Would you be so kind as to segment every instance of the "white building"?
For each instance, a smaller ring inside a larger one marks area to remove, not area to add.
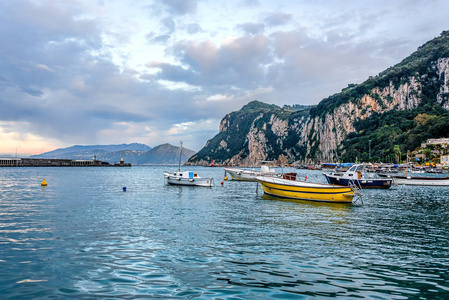
[[[0,166],[17,166],[21,164],[21,159],[19,158],[1,158],[0,156]]]
[[[449,138],[442,138],[438,139],[428,139],[426,143],[422,143],[421,146],[421,148],[425,148],[428,145],[432,145],[430,144],[436,145],[438,144],[447,146],[448,144],[449,146]]]

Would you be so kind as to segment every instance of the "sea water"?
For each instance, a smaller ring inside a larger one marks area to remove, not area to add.
[[[422,187],[400,186],[387,190],[364,190],[363,204],[360,200],[352,205],[283,200],[264,195],[260,186],[253,182],[224,181],[223,168],[184,167],[198,172],[201,177],[214,177],[215,186],[211,188],[172,186],[164,184],[163,171],[175,171],[177,167],[158,167],[134,166],[130,168],[96,167],[0,168],[0,299],[120,298],[181,299],[279,299],[342,298],[403,299],[412,298],[449,299],[449,187]],[[318,171],[297,170],[299,179],[325,183],[324,176]],[[44,188],[40,185],[44,177],[49,185]]]

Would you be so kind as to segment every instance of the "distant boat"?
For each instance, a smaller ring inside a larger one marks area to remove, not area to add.
[[[262,186],[264,193],[276,197],[302,200],[328,202],[339,203],[351,203],[355,194],[351,187],[336,185],[332,185],[317,183],[305,182],[265,176],[257,176],[256,179]]]
[[[173,185],[195,186],[199,186],[212,187],[213,185],[213,178],[204,178],[199,176],[196,172],[190,171],[181,171],[181,164],[182,146],[182,142],[180,142],[179,168],[177,172],[169,173],[171,172],[164,171],[164,177],[167,183]]]
[[[281,174],[276,174],[275,170],[271,168],[270,168],[266,165],[262,165],[259,171],[247,169],[237,168],[223,168],[225,172],[229,173],[231,175],[232,179],[232,180],[245,181],[257,181],[255,177],[262,175],[268,175],[280,177],[283,175]]]
[[[385,178],[390,178],[400,185],[405,185],[428,186],[449,186],[449,177],[443,177],[421,176],[401,176],[397,175],[385,174],[380,173],[379,176]]]
[[[390,188],[393,180],[389,178],[378,178],[377,174],[365,172],[365,165],[361,164],[355,164],[344,172],[323,173],[327,180],[329,184],[335,184],[340,185],[349,186],[353,184],[361,188],[373,188],[386,189]]]
[[[449,186],[449,177],[424,176],[409,176],[409,153],[407,152],[406,172],[405,176],[385,174],[380,173],[379,176],[385,178],[392,178],[397,184],[402,185],[428,186]]]

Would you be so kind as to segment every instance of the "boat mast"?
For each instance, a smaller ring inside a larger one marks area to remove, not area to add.
[[[178,172],[182,171],[181,170],[181,163],[182,149],[182,144],[183,144],[181,140],[180,142],[180,150],[179,161],[179,165]]]
[[[409,155],[409,151],[407,151],[407,155],[406,166],[406,178],[408,178],[408,169]]]

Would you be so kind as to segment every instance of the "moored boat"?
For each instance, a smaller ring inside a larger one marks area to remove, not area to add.
[[[355,194],[352,188],[347,186],[335,185],[297,181],[266,176],[257,176],[256,179],[262,186],[264,193],[269,195],[284,198],[303,200],[327,202],[342,203],[351,203]]]
[[[262,165],[259,171],[247,169],[237,168],[231,167],[227,168],[223,168],[225,172],[226,172],[231,175],[232,180],[245,181],[257,181],[255,177],[262,175],[267,175],[280,177],[283,175],[281,174],[277,174],[274,169],[270,168],[266,165]]]
[[[449,177],[445,177],[423,176],[404,176],[398,175],[384,174],[380,173],[379,176],[385,178],[390,178],[400,185],[405,185],[428,186],[449,186]]]
[[[181,171],[170,173],[165,171],[164,173],[164,177],[166,180],[168,184],[174,185],[197,186],[213,187],[213,178],[205,178],[198,176],[198,174],[194,172],[190,171]]]
[[[355,185],[361,188],[373,188],[386,189],[390,188],[393,180],[390,178],[378,178],[377,174],[371,173],[366,171],[365,165],[361,164],[355,164],[346,171],[345,172],[341,172],[323,173],[327,180],[329,184],[333,184],[342,185],[346,186]]]
[[[179,168],[177,172],[169,173],[171,172],[164,171],[164,177],[167,183],[173,185],[195,186],[199,186],[212,187],[213,185],[213,178],[203,178],[199,176],[196,172],[190,171],[181,171],[181,166],[182,146],[182,142],[180,142]]]
[[[379,174],[380,177],[387,178],[392,178],[397,184],[402,185],[426,186],[449,186],[449,177],[429,176],[409,176],[409,154],[407,151],[407,156],[406,171],[405,176],[397,175],[383,174]]]

